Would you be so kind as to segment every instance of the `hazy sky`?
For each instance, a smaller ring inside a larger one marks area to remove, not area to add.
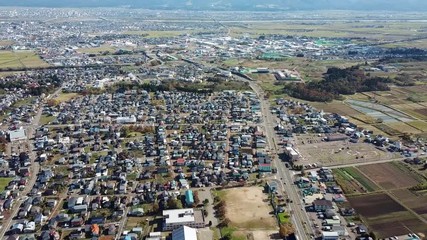
[[[110,7],[125,6],[141,8],[166,9],[221,10],[261,10],[265,9],[276,10],[306,10],[329,9],[362,10],[389,10],[422,11],[427,11],[427,0],[0,0],[0,6],[11,6],[52,7]]]

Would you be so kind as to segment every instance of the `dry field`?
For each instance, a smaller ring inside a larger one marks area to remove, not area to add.
[[[241,231],[264,230],[273,230],[277,229],[277,221],[270,213],[272,210],[267,200],[267,195],[263,193],[262,188],[258,187],[244,187],[242,188],[237,188],[226,190],[224,190],[227,209],[226,212],[226,216],[230,221],[232,226]]]
[[[393,163],[384,163],[368,165],[359,166],[358,169],[363,173],[370,179],[386,190],[411,187],[419,183],[419,179],[413,174],[407,171],[405,171],[399,167],[398,163],[391,162]]]
[[[427,220],[427,195],[417,194],[419,193],[416,194],[407,189],[397,189],[399,190],[395,190],[391,191],[391,194],[397,198],[400,202],[406,206],[407,206],[415,212],[422,217]]]
[[[348,198],[352,206],[362,217],[367,224],[376,234],[379,239],[412,232],[424,237],[427,232],[427,225],[423,223],[401,205],[386,194],[381,193],[379,194],[374,194],[354,196]]]

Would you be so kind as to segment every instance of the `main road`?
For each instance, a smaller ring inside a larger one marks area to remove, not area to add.
[[[249,83],[249,85],[258,96],[261,102],[263,119],[268,145],[272,154],[274,154],[274,163],[277,169],[277,174],[280,178],[282,187],[287,194],[289,199],[292,200],[287,204],[291,210],[291,214],[297,235],[300,239],[310,239],[315,235],[312,227],[311,226],[311,222],[305,210],[305,205],[302,200],[302,198],[293,184],[293,173],[287,168],[284,165],[278,157],[279,152],[279,148],[277,144],[277,137],[274,128],[276,124],[273,120],[276,119],[270,111],[270,105],[268,101],[264,99],[264,92],[255,82],[244,80]]]

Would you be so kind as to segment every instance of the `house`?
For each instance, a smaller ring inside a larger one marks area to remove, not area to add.
[[[314,200],[313,203],[313,207],[315,211],[323,211],[321,212],[328,210],[326,209],[331,209],[333,208],[332,201],[326,200],[322,199],[324,200]]]
[[[100,232],[100,229],[98,225],[97,224],[93,224],[92,226],[91,224],[91,232],[92,236],[96,237],[99,236]]]
[[[136,208],[132,209],[129,213],[130,216],[142,216],[144,215],[144,211],[143,208]]]
[[[195,228],[203,228],[205,225],[204,221],[204,217],[201,210],[189,208],[185,209],[183,209],[165,210],[163,212],[164,223],[163,224],[163,230],[166,231],[170,231],[178,228],[182,226],[187,226]]]
[[[197,230],[193,228],[185,226],[181,226],[173,231],[172,234],[172,240],[197,240]]]

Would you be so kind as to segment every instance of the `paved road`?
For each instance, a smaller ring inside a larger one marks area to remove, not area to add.
[[[261,88],[257,84],[253,82],[249,82],[249,85],[258,96],[261,101],[262,112],[264,119],[264,123],[266,134],[267,140],[272,153],[274,154],[274,162],[278,171],[277,173],[281,180],[282,187],[288,195],[291,201],[288,205],[292,212],[292,217],[296,232],[296,235],[301,239],[311,239],[311,236],[314,236],[314,231],[310,225],[310,221],[308,216],[304,209],[304,204],[301,199],[302,199],[293,183],[293,173],[287,168],[284,165],[278,157],[279,152],[279,148],[277,144],[277,137],[274,128],[276,124],[273,120],[275,119],[270,110],[270,105],[268,100],[264,100],[264,94]]]
[[[402,161],[408,158],[406,157],[402,157],[400,158],[393,158],[382,160],[376,160],[364,162],[352,163],[348,164],[344,164],[329,166],[325,166],[325,168],[333,169],[340,168],[351,167],[355,167],[359,166],[375,164],[391,162],[398,161]],[[308,170],[312,171],[316,171],[321,169],[319,168],[313,168]]]

